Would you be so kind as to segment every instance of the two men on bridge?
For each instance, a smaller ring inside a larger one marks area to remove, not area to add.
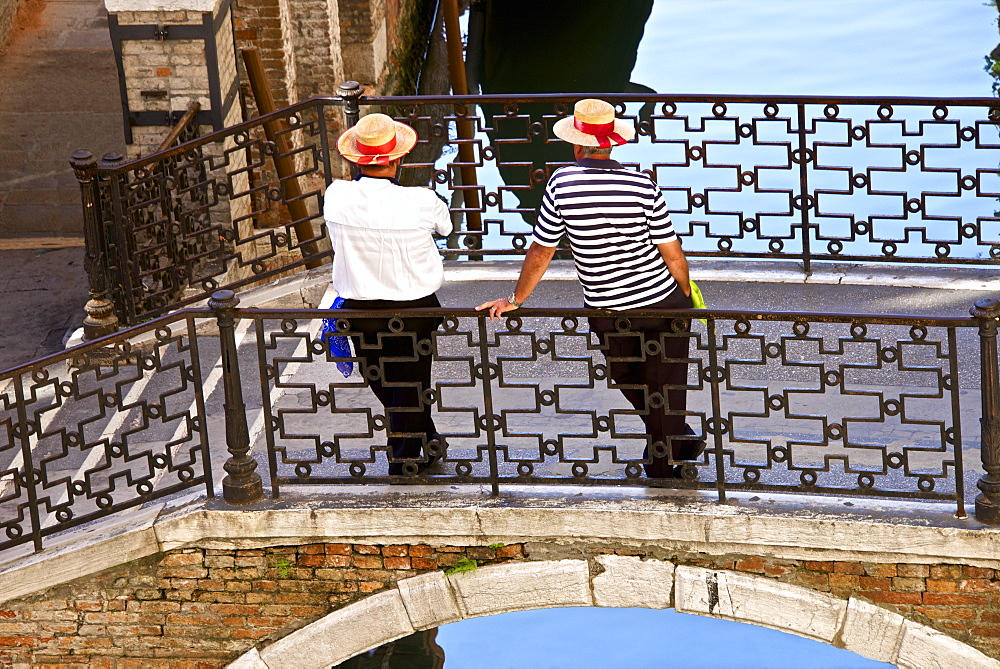
[[[636,132],[631,124],[616,118],[613,106],[601,100],[587,99],[577,102],[573,116],[559,120],[552,128],[557,136],[573,145],[576,164],[557,170],[549,180],[518,282],[510,296],[479,305],[494,319],[523,305],[542,278],[563,236],[568,237],[587,308],[614,313],[589,316],[590,329],[598,335],[611,379],[643,420],[651,443],[643,457],[648,478],[680,478],[683,468],[676,462],[695,459],[705,445],[685,423],[690,322],[681,318],[629,317],[632,310],[692,308],[688,266],[660,189],[648,175],[626,168],[611,158],[612,148],[630,141]],[[434,295],[444,277],[431,233],[447,234],[452,229],[447,208],[424,188],[403,188],[394,181],[401,157],[415,145],[414,131],[382,114],[371,114],[342,135],[339,145],[343,157],[362,166],[361,181],[333,183],[327,192],[325,214],[337,254],[334,261],[334,288],[349,298],[344,307],[391,310],[439,305]],[[367,367],[381,370],[367,377],[389,416],[390,475],[425,468],[434,458],[439,439],[422,396],[430,389],[430,347],[395,349],[387,344],[395,338],[414,340],[392,333],[387,319],[374,320],[355,344]],[[416,342],[429,338],[438,321],[424,318],[419,320]],[[418,458],[422,447],[427,450],[426,459],[404,471],[403,460]]]

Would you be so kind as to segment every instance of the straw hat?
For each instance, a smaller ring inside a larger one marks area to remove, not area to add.
[[[624,144],[635,136],[635,128],[629,121],[615,118],[615,111],[612,105],[604,101],[596,99],[582,99],[575,104],[573,116],[561,119],[553,125],[553,131],[557,137],[576,145],[605,148]]]
[[[415,145],[417,140],[416,132],[409,126],[395,121],[385,114],[374,113],[362,117],[356,125],[346,130],[338,140],[338,151],[346,160],[362,165],[384,165],[409,153]]]

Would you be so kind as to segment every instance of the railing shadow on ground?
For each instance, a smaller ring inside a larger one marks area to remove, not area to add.
[[[651,393],[643,410],[634,410],[608,376],[604,354],[585,317],[603,313],[584,309],[523,309],[494,324],[472,310],[438,309],[397,313],[389,328],[406,336],[408,318],[440,316],[444,325],[416,347],[433,356],[433,383],[420,397],[431,409],[442,441],[405,465],[403,475],[388,476],[387,413],[371,392],[370,380],[382,378],[379,368],[365,369],[359,357],[334,358],[320,334],[321,319],[335,315],[341,337],[357,333],[357,323],[385,312],[240,309],[231,291],[218,291],[207,308],[182,310],[51,357],[0,373],[0,550],[28,544],[41,551],[45,536],[198,487],[235,505],[259,501],[293,487],[371,484],[479,484],[499,493],[500,486],[539,485],[666,487],[705,491],[724,501],[729,490],[947,501],[964,518],[966,491],[963,446],[981,418],[983,476],[975,510],[979,521],[998,525],[996,476],[1000,473],[996,334],[1000,301],[980,299],[967,319],[739,311],[630,312],[628,317],[666,315],[692,325],[660,336],[689,339],[686,423],[709,444],[699,459],[683,463],[681,478],[651,480],[643,474],[644,450],[669,451],[649,442],[639,414],[662,409],[662,397]],[[616,336],[639,336],[628,318],[617,318]],[[662,355],[662,341],[649,340],[641,348],[649,358]],[[336,363],[354,362],[354,371],[345,377]],[[220,483],[213,475],[221,464],[227,475]],[[441,460],[424,470],[429,454]]]
[[[218,288],[237,289],[292,272],[331,255],[322,226],[321,201],[326,184],[349,173],[333,149],[336,133],[364,110],[388,112],[416,128],[421,138],[400,175],[404,184],[430,186],[449,201],[457,230],[440,248],[444,257],[466,259],[517,257],[527,248],[538,203],[551,171],[573,160],[567,146],[550,132],[553,123],[571,112],[578,95],[395,97],[362,97],[360,87],[346,83],[339,97],[317,97],[126,164],[74,155],[73,165],[82,189],[92,294],[100,318],[131,324],[207,298]],[[993,98],[907,98],[592,94],[614,102],[619,116],[635,124],[637,137],[614,153],[625,165],[649,173],[661,187],[689,256],[797,260],[807,274],[817,263],[859,261],[943,266],[1000,264],[1000,133],[1000,102]]]

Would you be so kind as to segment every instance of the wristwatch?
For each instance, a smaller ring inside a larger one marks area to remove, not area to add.
[[[517,301],[515,296],[516,294],[516,290],[514,290],[507,299],[508,303],[512,305],[516,308],[520,308],[523,304],[523,300],[522,302]]]

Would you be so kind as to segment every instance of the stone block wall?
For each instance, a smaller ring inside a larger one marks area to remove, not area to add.
[[[14,27],[16,18],[20,9],[26,4],[26,0],[5,0],[0,6],[0,52],[2,52],[10,37]]]
[[[463,559],[475,559],[479,565],[542,560],[586,559],[593,573],[600,573],[608,555],[629,556],[686,566],[751,574],[843,598],[859,598],[938,630],[993,657],[1000,657],[1000,574],[997,570],[956,564],[939,565],[769,559],[745,555],[711,556],[681,553],[656,547],[628,549],[612,545],[571,546],[535,543],[500,546],[311,544],[253,549],[185,548],[155,555],[0,605],[0,661],[6,666],[21,664],[110,667],[204,667],[225,665],[253,647],[263,647],[330,613],[395,585],[400,579],[453,566]],[[671,593],[664,592],[656,609],[670,604]]]

